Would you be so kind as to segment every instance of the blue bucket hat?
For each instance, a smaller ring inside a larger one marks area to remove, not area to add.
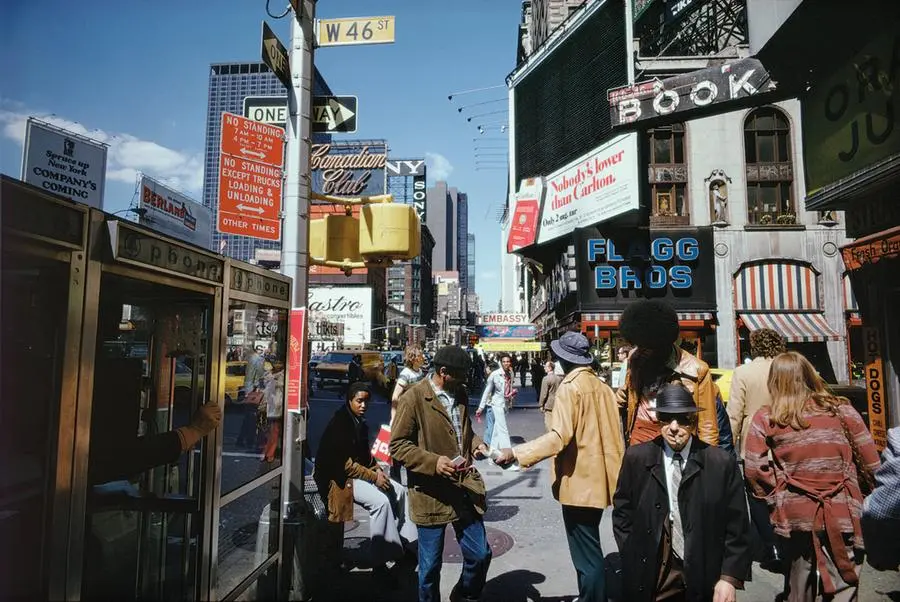
[[[581,333],[573,332],[566,332],[557,340],[551,341],[551,349],[556,356],[563,360],[576,365],[589,365],[593,362],[593,358],[589,352],[590,346],[588,339]]]

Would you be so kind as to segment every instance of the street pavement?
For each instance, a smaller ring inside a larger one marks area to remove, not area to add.
[[[549,460],[521,472],[503,470],[487,460],[476,463],[485,479],[488,491],[488,509],[485,519],[488,534],[494,553],[483,598],[485,602],[572,601],[577,595],[576,576],[572,567],[564,533],[560,507],[551,494]],[[353,568],[342,582],[329,591],[329,600],[416,600],[416,577],[413,572],[401,573],[397,589],[387,590],[373,583],[367,555],[368,516],[357,506],[353,522],[345,527],[345,562]],[[535,390],[529,386],[521,389],[508,421],[514,444],[544,434],[543,418],[537,406]],[[900,576],[896,573],[878,573],[865,564],[859,601],[900,600]],[[334,391],[316,392],[311,401],[309,433],[311,449],[315,454],[322,431],[333,413],[342,402]],[[773,601],[781,590],[781,578],[754,565],[753,579],[737,597],[742,601]],[[448,534],[441,585],[443,599],[447,600],[461,569],[458,547],[452,534]],[[371,439],[375,437],[380,427],[389,418],[389,405],[383,397],[377,396],[367,415]],[[618,557],[610,525],[611,512],[606,511],[601,528],[602,545],[609,565],[615,566]],[[474,428],[480,433],[484,426],[476,422]],[[478,397],[471,397],[470,404],[477,405]]]

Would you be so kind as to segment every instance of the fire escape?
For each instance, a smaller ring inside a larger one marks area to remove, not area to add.
[[[731,47],[748,44],[748,32],[745,0],[669,0],[666,4],[659,2],[637,2],[638,6],[647,7],[636,17],[635,32],[640,39],[640,53],[642,57],[685,56],[706,56],[715,55]],[[673,14],[679,5],[683,6],[680,12]]]

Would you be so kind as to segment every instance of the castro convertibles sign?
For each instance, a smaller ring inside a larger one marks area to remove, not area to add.
[[[713,238],[711,228],[707,227],[671,230],[603,229],[593,227],[576,230],[575,235],[579,304],[582,309],[621,309],[635,298],[662,298],[667,300],[677,309],[714,310],[716,305],[715,276],[713,254]]]
[[[311,333],[327,330],[327,325],[343,324],[343,345],[359,345],[371,342],[373,299],[372,287],[362,286],[310,286],[308,294],[308,308]],[[334,335],[339,332],[334,329]]]

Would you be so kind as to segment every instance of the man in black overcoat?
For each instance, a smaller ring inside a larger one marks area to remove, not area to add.
[[[698,409],[690,392],[680,384],[670,384],[659,390],[656,405],[661,434],[655,439],[626,449],[613,503],[613,528],[621,557],[624,599],[630,602],[689,601],[735,602],[737,592],[749,578],[752,559],[749,544],[749,520],[742,478],[734,458],[721,449],[707,445],[695,436]]]

